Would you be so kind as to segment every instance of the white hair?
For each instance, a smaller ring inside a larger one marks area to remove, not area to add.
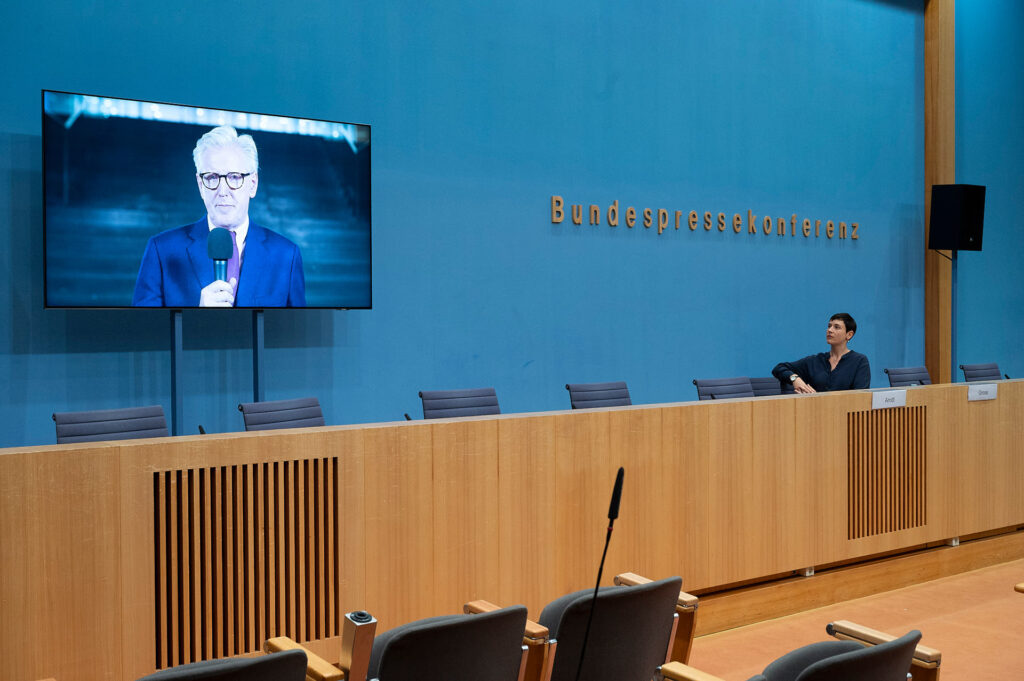
[[[205,171],[201,167],[202,156],[208,149],[234,146],[242,151],[249,163],[249,167],[241,170],[251,173],[258,173],[258,152],[253,138],[249,134],[239,135],[233,126],[219,126],[207,132],[199,139],[193,152],[193,158],[197,173]]]

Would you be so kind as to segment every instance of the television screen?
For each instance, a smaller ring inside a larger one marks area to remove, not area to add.
[[[51,91],[42,91],[45,235],[45,306],[61,308],[198,307],[282,308],[301,307],[342,309],[371,308],[371,201],[370,126]]]

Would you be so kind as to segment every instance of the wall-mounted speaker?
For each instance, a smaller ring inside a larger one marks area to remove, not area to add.
[[[932,192],[928,248],[934,250],[960,250],[981,251],[986,187],[977,185],[952,184],[950,185],[932,185]]]

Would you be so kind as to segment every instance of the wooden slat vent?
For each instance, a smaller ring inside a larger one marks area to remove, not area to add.
[[[856,539],[923,526],[927,523],[926,482],[926,406],[914,406],[848,413],[848,539]]]
[[[339,570],[338,461],[335,457],[245,465],[165,471],[153,473],[156,614],[155,626],[157,670],[189,662],[257,652],[266,638],[285,635],[302,642],[340,635]]]

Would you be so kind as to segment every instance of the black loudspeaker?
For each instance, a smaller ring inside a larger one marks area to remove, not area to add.
[[[986,187],[977,185],[953,184],[951,185],[932,185],[931,211],[928,248],[934,250],[958,250],[981,251]]]

